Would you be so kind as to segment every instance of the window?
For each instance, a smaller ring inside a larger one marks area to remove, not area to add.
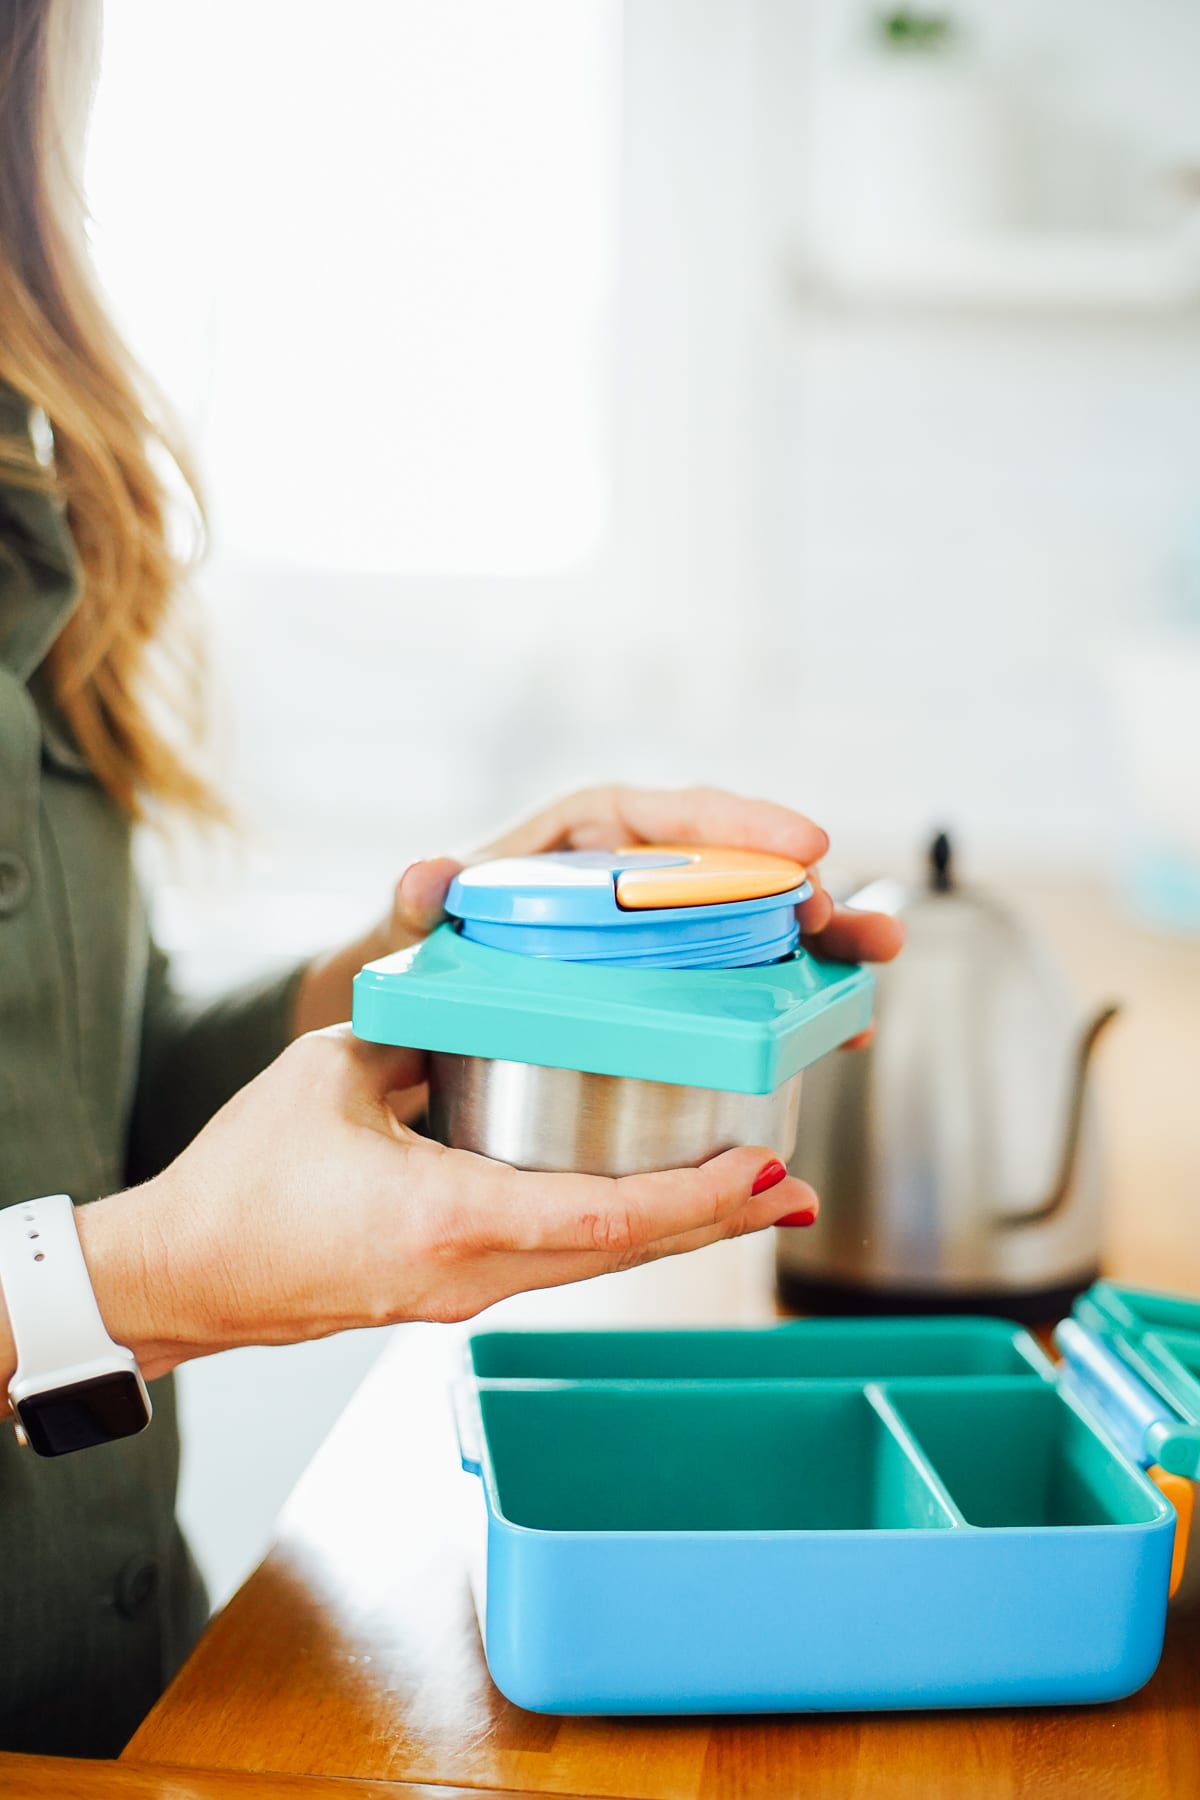
[[[618,0],[440,0],[344,0],[334,9],[322,0],[111,0],[87,169],[97,261],[129,339],[182,411],[208,478],[218,549],[241,558],[346,570],[454,574],[538,574],[584,560],[602,535],[608,503],[607,403],[615,266],[620,28]]]

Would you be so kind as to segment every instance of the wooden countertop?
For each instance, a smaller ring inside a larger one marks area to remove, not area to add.
[[[747,1800],[801,1793],[819,1800],[880,1793],[896,1796],[1109,1795],[1200,1793],[1200,1619],[1173,1620],[1165,1661],[1150,1686],[1132,1700],[1102,1709],[635,1721],[541,1717],[521,1711],[502,1699],[487,1675],[469,1594],[465,1537],[475,1484],[459,1472],[444,1390],[455,1360],[451,1334],[422,1326],[398,1333],[313,1463],[285,1511],[271,1556],[219,1618],[129,1749],[142,1762],[432,1782],[553,1794],[599,1794],[651,1800]],[[705,1254],[707,1278],[741,1292],[749,1245]]]
[[[419,1784],[263,1775],[245,1772],[202,1770],[142,1764],[123,1757],[120,1761],[88,1761],[56,1757],[36,1757],[0,1752],[0,1792],[9,1800],[456,1800],[470,1800],[471,1790]],[[530,1796],[512,1791],[492,1790],[488,1800],[531,1800]]]
[[[399,1329],[286,1505],[271,1554],[219,1617],[130,1746],[124,1769],[144,1785],[94,1790],[185,1800],[310,1792],[307,1778],[355,1778],[385,1785],[351,1790],[367,1798],[397,1782],[540,1794],[624,1796],[624,1800],[744,1800],[791,1795],[846,1800],[872,1795],[1020,1800],[1200,1794],[1200,1617],[1172,1616],[1163,1663],[1149,1686],[1127,1702],[1095,1709],[634,1721],[538,1717],[507,1704],[488,1680],[468,1589],[468,1518],[476,1485],[459,1471],[444,1390],[463,1334],[457,1327]],[[1200,946],[1169,942],[1127,927],[1102,902],[1041,892],[1037,898],[1087,999],[1122,998],[1128,1013],[1100,1055],[1111,1169],[1110,1269],[1126,1279],[1200,1292]],[[507,1303],[488,1322],[750,1322],[771,1316],[770,1243],[755,1239],[584,1287]],[[229,1784],[238,1770],[292,1781]]]

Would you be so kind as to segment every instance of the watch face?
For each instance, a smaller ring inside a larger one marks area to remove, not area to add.
[[[125,1370],[94,1377],[47,1393],[21,1399],[16,1411],[33,1449],[43,1456],[57,1456],[136,1434],[149,1423],[150,1413],[135,1375]]]

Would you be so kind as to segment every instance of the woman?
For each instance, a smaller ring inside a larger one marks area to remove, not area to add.
[[[398,1122],[422,1074],[418,1053],[357,1044],[346,1029],[352,976],[363,961],[414,941],[438,921],[453,861],[418,863],[401,878],[388,915],[366,939],[201,1009],[184,1003],[149,938],[129,859],[133,822],[170,813],[220,814],[169,717],[185,717],[197,673],[173,610],[184,572],[168,537],[164,467],[187,492],[186,465],[145,411],[144,391],[94,296],[86,267],[75,167],[88,86],[88,10],[77,0],[9,0],[0,10],[0,1207],[55,1193],[71,1195],[87,1273],[108,1331],[156,1384],[150,1429],[79,1454],[44,1461],[0,1428],[0,1746],[94,1755],[119,1751],[205,1620],[204,1595],[173,1516],[178,1447],[170,1370],[185,1359],[241,1344],[284,1343],[398,1319],[459,1320],[513,1291],[576,1280],[785,1220],[811,1222],[816,1198],[763,1150],[737,1149],[700,1168],[619,1182],[528,1175],[426,1142]],[[791,811],[706,790],[672,794],[604,788],[571,796],[492,846],[489,853],[673,839],[742,844],[817,862],[826,835]],[[885,958],[899,947],[891,921],[838,913],[819,889],[804,909],[803,930],[831,956]],[[0,1382],[6,1391],[16,1361],[6,1309],[0,1304]]]

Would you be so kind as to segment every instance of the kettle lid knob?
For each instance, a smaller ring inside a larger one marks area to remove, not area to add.
[[[955,886],[952,845],[948,834],[943,829],[933,838],[928,855],[930,888],[933,892],[946,893],[953,891]]]

